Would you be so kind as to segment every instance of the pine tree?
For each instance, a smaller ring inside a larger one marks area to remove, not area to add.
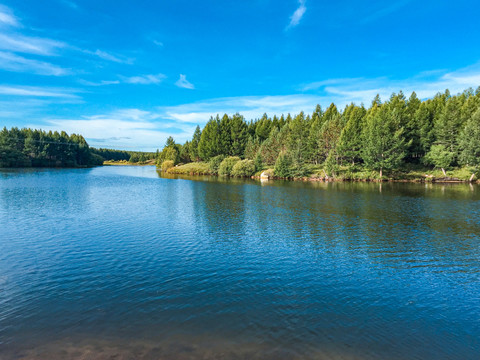
[[[247,139],[247,126],[243,117],[237,113],[231,119],[230,124],[230,129],[231,147],[229,153],[232,156],[238,156],[243,158],[245,154],[245,150]]]
[[[355,107],[349,114],[348,118],[346,120],[346,125],[342,130],[340,136],[338,146],[338,151],[342,158],[353,165],[359,161],[362,147],[362,139],[361,135],[362,131],[365,126],[366,115],[366,111],[364,107]]]
[[[213,157],[220,154],[219,140],[220,126],[220,120],[218,114],[216,118],[211,118],[202,131],[201,136],[198,147],[199,157],[204,160],[208,160]]]
[[[371,169],[379,171],[380,178],[383,178],[383,170],[390,170],[399,166],[405,156],[405,150],[406,144],[403,135],[403,128],[398,128],[395,119],[390,116],[388,106],[383,105],[379,107],[375,102],[367,115],[366,127],[364,134],[364,142],[362,156],[366,166]]]
[[[470,117],[461,133],[459,142],[461,150],[460,159],[461,164],[464,165],[473,167],[475,172],[478,172],[480,167],[480,108]],[[473,175],[471,179],[473,179]]]
[[[193,135],[192,140],[190,143],[189,150],[191,161],[198,161],[199,159],[198,145],[200,141],[201,137],[201,131],[199,126],[197,124],[197,126]]]

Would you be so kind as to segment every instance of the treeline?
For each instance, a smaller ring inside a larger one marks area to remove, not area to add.
[[[149,160],[157,159],[158,153],[150,152],[127,151],[123,150],[117,150],[102,148],[96,149],[98,148],[91,148],[92,152],[102,157],[106,161],[127,161],[133,163],[143,163]]]
[[[0,132],[0,167],[78,167],[98,165],[103,165],[103,158],[91,152],[86,140],[81,135],[73,134],[69,135],[64,132],[51,131],[47,132],[40,130],[11,128],[9,131],[5,126]]]
[[[341,110],[333,103],[325,110],[318,105],[312,114],[301,113],[294,116],[290,115],[270,118],[265,113],[262,118],[248,122],[239,114],[212,117],[201,131],[198,125],[191,140],[182,145],[178,144],[170,137],[156,160],[159,166],[168,159],[175,164],[204,161],[209,163],[213,158],[237,157],[254,161],[257,170],[274,167],[276,176],[283,177],[307,176],[313,168],[322,169],[326,176],[335,177],[339,171],[361,171],[367,169],[376,172],[380,178],[387,172],[418,167],[438,168],[444,171],[457,167],[468,167],[472,173],[478,172],[480,165],[480,87],[475,91],[469,89],[460,94],[452,95],[448,90],[422,102],[414,91],[408,99],[401,91],[383,102],[377,94],[369,106],[351,104]]]

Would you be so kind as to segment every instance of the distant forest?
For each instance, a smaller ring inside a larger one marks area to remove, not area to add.
[[[124,160],[136,163],[145,161],[156,158],[156,153],[137,152],[105,149],[100,149],[90,148],[83,136],[75,134],[69,135],[64,132],[46,132],[41,130],[23,129],[13,128],[9,130],[6,128],[0,131],[0,167],[84,167],[89,166],[102,165],[105,160]]]
[[[480,160],[480,86],[476,91],[470,89],[453,96],[448,90],[422,102],[413,91],[408,100],[403,93],[394,94],[384,103],[377,94],[369,106],[351,104],[341,110],[333,103],[325,110],[318,105],[311,114],[286,115],[269,117],[266,113],[259,119],[247,121],[239,114],[212,117],[202,130],[198,125],[191,140],[182,145],[177,143],[170,137],[157,158],[158,166],[173,164],[196,162],[209,162],[212,174],[216,171],[215,166],[225,158],[232,157],[238,161],[242,159],[250,160],[256,171],[267,168],[275,168],[275,176],[284,177],[306,176],[314,169],[320,169],[333,178],[340,171],[360,171],[367,169],[376,172],[381,179],[384,172],[421,167],[442,169],[443,173],[450,168],[467,167],[472,173],[479,172]]]

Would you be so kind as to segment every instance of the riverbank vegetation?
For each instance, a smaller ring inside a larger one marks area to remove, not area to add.
[[[325,110],[318,105],[313,113],[270,117],[265,113],[261,118],[247,122],[240,114],[212,117],[202,130],[198,125],[191,140],[182,145],[177,143],[170,137],[157,157],[157,166],[161,167],[165,160],[174,164],[164,170],[170,173],[211,174],[235,176],[251,176],[267,169],[276,177],[287,178],[304,178],[348,180],[373,180],[388,179],[433,181],[439,178],[446,180],[474,180],[479,177],[480,167],[480,88],[475,91],[470,89],[453,96],[448,90],[424,101],[420,100],[414,91],[407,100],[403,93],[394,94],[384,103],[377,94],[369,106],[351,104],[341,110],[333,103]]]
[[[150,152],[129,151],[125,150],[117,150],[102,148],[91,148],[92,152],[100,156],[105,160],[105,164],[110,165],[130,165],[134,164],[139,165],[154,164],[159,152]]]

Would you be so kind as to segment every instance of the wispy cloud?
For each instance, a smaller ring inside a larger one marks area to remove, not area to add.
[[[182,74],[180,74],[179,78],[175,83],[176,86],[182,88],[190,89],[194,89],[195,88],[193,84],[189,82],[186,78],[186,75]]]
[[[4,95],[26,97],[37,97],[44,98],[42,97],[53,98],[58,98],[79,99],[78,95],[74,94],[74,90],[70,89],[59,88],[45,87],[23,86],[0,85],[0,94]]]
[[[98,49],[97,50],[93,52],[89,51],[84,51],[87,53],[98,56],[98,57],[103,59],[109,61],[120,63],[131,64],[134,62],[134,59],[124,57],[120,55],[114,55],[105,51]]]
[[[161,117],[178,122],[203,125],[208,121],[210,117],[225,113],[230,114],[240,113],[248,120],[261,117],[265,113],[272,115],[278,115],[292,113],[297,113],[301,111],[309,111],[313,109],[317,103],[325,103],[326,99],[323,96],[302,94],[293,94],[295,95],[263,96],[243,96],[212,99],[193,103],[167,107],[159,107],[158,111]]]
[[[12,26],[16,27],[20,26],[20,23],[13,13],[13,11],[9,8],[3,5],[0,5],[0,25],[7,26]]]
[[[389,3],[389,5],[385,7],[372,12],[371,14],[363,18],[360,22],[364,24],[369,23],[388,15],[395,12],[396,11],[405,6],[409,3],[413,1],[411,0],[405,0],[401,1],[398,1]]]
[[[29,125],[32,127],[40,127],[46,130],[64,130],[70,133],[82,133],[85,137],[91,146],[99,146],[120,149],[139,149],[147,151],[152,151],[163,146],[167,137],[174,133],[181,139],[186,139],[190,137],[194,130],[195,126],[178,124],[162,120],[159,113],[140,110],[138,109],[122,109],[105,114],[89,116],[78,119],[46,119],[43,124]]]
[[[337,102],[345,103],[352,102],[369,104],[375,95],[379,94],[383,99],[387,99],[393,93],[402,90],[406,95],[415,91],[420,98],[424,99],[432,97],[438,92],[447,89],[452,93],[458,93],[470,87],[475,88],[480,85],[480,62],[471,66],[453,71],[437,70],[423,72],[410,78],[402,79],[393,79],[386,77],[381,77],[369,79],[365,78],[335,79],[315,82],[302,85],[301,90],[307,92],[314,92],[328,97]]]
[[[155,74],[137,76],[129,77],[122,77],[122,78],[125,83],[134,84],[144,84],[142,85],[151,84],[158,84],[163,81],[166,77],[166,75],[160,73],[160,74],[153,75]]]
[[[161,83],[165,78],[166,80],[166,75],[160,73],[158,74],[154,74],[135,76],[129,77],[123,76],[119,76],[120,80],[103,80],[99,82],[94,82],[83,80],[79,81],[84,85],[91,86],[96,86],[117,85],[122,83],[133,84],[140,84],[142,85],[157,84]]]
[[[152,42],[156,45],[160,47],[163,47],[164,46],[163,42],[159,41],[155,39],[153,39]]]
[[[78,10],[79,8],[78,4],[73,1],[67,0],[60,0],[60,2],[69,7],[75,10]]]
[[[0,34],[0,49],[17,52],[33,54],[40,55],[55,55],[57,49],[64,48],[68,45],[63,42],[55,40],[44,38],[25,36],[18,34],[4,34]]]
[[[295,11],[290,18],[290,21],[286,29],[288,30],[289,29],[298,25],[300,22],[307,9],[305,5],[306,0],[298,0],[299,6]]]
[[[88,86],[95,86],[95,87],[99,86],[103,86],[120,84],[120,81],[118,80],[104,80],[96,82],[84,80],[82,79],[78,81],[80,84]]]
[[[33,74],[51,76],[64,76],[70,74],[71,70],[63,68],[47,62],[30,59],[8,52],[0,51],[0,69],[8,71],[32,73]]]

